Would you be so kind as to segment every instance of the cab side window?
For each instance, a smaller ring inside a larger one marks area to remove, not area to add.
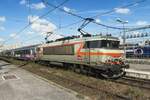
[[[90,47],[90,41],[86,41],[83,48],[85,49]]]

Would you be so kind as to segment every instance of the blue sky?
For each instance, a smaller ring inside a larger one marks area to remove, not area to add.
[[[80,20],[81,19],[66,14],[57,10],[54,11],[45,17],[44,17],[36,22],[18,35],[16,35],[19,30],[20,30],[26,25],[30,22],[37,18],[41,15],[45,13],[49,10],[53,8],[51,7],[47,7],[44,3],[43,5],[42,0],[30,0],[30,4],[29,6],[28,0],[1,0],[0,7],[0,43],[7,41],[5,44],[9,45],[12,44],[20,43],[24,44],[39,43],[44,42],[45,32],[48,31],[52,31],[59,28],[60,27],[73,23]],[[122,27],[121,23],[116,22],[116,18],[120,18],[124,20],[128,20],[130,22],[125,26],[140,26],[149,24],[150,20],[149,15],[150,17],[150,12],[149,14],[150,8],[150,0],[147,0],[144,2],[128,8],[120,8],[121,6],[129,4],[140,0],[69,0],[67,3],[60,7],[63,9],[80,15],[84,17],[89,17],[108,11],[112,9],[116,10],[112,13],[107,15],[99,16],[96,18],[99,22],[104,24],[113,26]],[[116,36],[120,36],[120,31],[111,29],[108,29],[94,24],[90,24],[85,28],[89,33],[93,34],[97,34],[102,32],[105,33],[111,33]],[[75,35],[80,34],[77,32],[77,28],[83,23],[78,23],[78,24],[59,30],[53,32],[56,34],[51,36],[50,39],[54,39],[60,37],[59,34],[66,36],[71,35]],[[64,0],[46,0],[49,2],[55,5],[59,5]],[[149,32],[149,30],[144,30],[140,31],[138,32]],[[135,34],[138,33],[137,31]]]

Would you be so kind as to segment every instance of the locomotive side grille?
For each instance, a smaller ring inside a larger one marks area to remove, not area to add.
[[[46,55],[74,55],[74,45],[70,45],[68,46],[62,46],[48,47],[44,47],[43,50],[43,54]]]

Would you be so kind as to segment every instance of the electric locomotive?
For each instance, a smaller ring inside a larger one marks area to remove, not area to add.
[[[101,75],[106,78],[117,78],[121,77],[125,75],[125,73],[124,69],[129,68],[129,65],[125,64],[124,61],[124,54],[123,50],[119,49],[119,39],[115,37],[109,36],[104,36],[98,35],[100,36],[91,36],[83,37],[71,38],[73,37],[68,38],[64,38],[56,40],[56,41],[41,45],[37,48],[37,54],[39,59],[37,60],[42,61],[46,61],[50,63],[55,62],[63,64],[65,67],[66,65],[70,66],[72,65],[74,69],[78,69],[82,71],[86,71],[94,73],[99,73],[97,74]]]

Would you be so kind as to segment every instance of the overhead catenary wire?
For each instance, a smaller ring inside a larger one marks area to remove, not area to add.
[[[57,9],[68,14],[79,18],[83,20],[85,20],[87,19],[79,15],[72,12],[67,11],[61,8],[59,8]],[[122,30],[126,29],[125,28],[121,28],[112,26],[110,26],[103,24],[99,23],[94,20],[95,21],[91,21],[94,23],[101,26],[113,29]],[[124,8],[132,6],[138,3],[141,3],[147,1],[145,0],[140,0],[140,1],[132,3],[133,4],[129,4],[125,6],[122,6],[122,8]],[[42,0],[44,4],[45,4],[52,7],[56,7],[56,6],[50,3],[45,0]],[[112,10],[111,10],[108,12],[106,12],[102,14],[101,15],[108,13],[113,12],[116,10],[114,9]],[[95,16],[89,18],[93,18],[98,16],[100,15],[98,15]]]
[[[118,30],[123,29],[123,28],[114,27],[106,25],[99,23],[98,23],[94,21],[94,23],[95,23],[99,25],[103,26],[107,28],[120,29]],[[71,12],[67,12],[68,14],[70,14],[79,18],[83,20],[77,22],[76,24],[77,24],[82,21],[86,19],[85,18],[79,15],[75,14]],[[124,6],[118,8],[123,8],[128,7],[132,5],[132,6],[136,4],[136,3],[141,3],[147,0],[141,0],[138,2],[133,3],[135,4],[131,4]],[[92,16],[95,17],[103,15],[108,14],[115,11],[115,9],[111,10],[113,11],[107,11],[109,12],[102,13],[98,15]],[[25,30],[28,26],[29,25],[26,26],[19,31],[18,31],[16,35],[22,34],[20,33]],[[51,5],[51,8],[52,6],[55,10],[55,8],[59,8],[59,10],[64,11],[62,12],[66,12],[65,10],[61,8],[57,7],[59,6],[52,5],[54,6]],[[37,19],[38,21],[38,19],[43,17],[47,15],[48,13],[49,15],[49,11],[42,16]],[[32,23],[31,22],[29,26],[34,23],[34,20]],[[66,0],[63,2],[67,1],[69,0]],[[42,0],[42,1],[46,2],[43,0]],[[140,2],[140,1],[141,1],[142,2]],[[35,22],[36,22],[36,21],[35,20]],[[9,39],[8,40],[9,42]],[[7,42],[7,41],[6,40],[6,42]]]
[[[50,13],[52,12],[63,5],[69,1],[70,0],[65,0],[57,6],[53,7],[53,9],[52,9],[40,16],[36,19],[26,25],[20,30],[17,32],[13,38],[14,38],[18,35],[20,34],[27,28],[41,18],[45,17],[46,16]],[[3,46],[4,44],[12,39],[12,37],[9,38],[2,43]]]
[[[125,5],[124,6],[116,7],[111,10],[107,11],[103,13],[101,13],[91,17],[89,18],[94,18],[100,16],[108,14],[115,12],[116,8],[126,8],[134,6],[137,4],[147,1],[145,0],[141,0],[139,1]],[[74,23],[64,26],[62,26],[62,27],[55,30],[55,31],[58,30],[69,27],[73,25],[77,24],[85,20],[85,18],[76,14],[75,14],[71,12],[67,12],[63,9],[59,8],[59,10],[72,15],[77,17],[83,20],[80,20]],[[56,7],[56,6],[52,4],[47,2],[44,0],[42,0],[43,3],[48,6],[55,7]],[[98,23],[95,23],[107,28],[108,29],[109,28],[113,28],[114,30],[114,27],[109,26],[109,27],[106,25]],[[31,40],[36,39],[34,37],[30,39],[28,40]]]

